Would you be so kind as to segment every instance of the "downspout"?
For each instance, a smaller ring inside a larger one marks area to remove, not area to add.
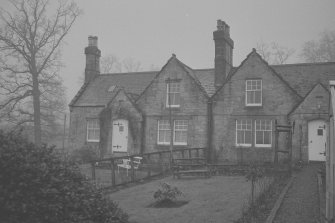
[[[207,123],[207,158],[207,162],[210,163],[212,162],[212,139],[213,127],[212,122],[213,124],[213,118],[212,103],[213,103],[212,99],[208,99],[207,106],[207,118],[208,116]]]
[[[142,129],[141,133],[142,131],[141,136],[141,143],[140,150],[140,154],[143,154],[145,150],[145,138],[146,122],[146,116],[142,114],[142,120],[141,131]]]

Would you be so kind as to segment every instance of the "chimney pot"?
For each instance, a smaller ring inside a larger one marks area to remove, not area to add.
[[[219,19],[218,21],[217,19],[217,30],[224,30],[225,28],[225,24],[226,26],[225,22]]]
[[[98,37],[96,36],[89,36],[88,39],[88,46],[93,46],[98,47]]]

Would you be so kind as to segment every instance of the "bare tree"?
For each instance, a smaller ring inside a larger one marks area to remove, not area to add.
[[[126,72],[137,72],[141,70],[141,63],[138,61],[136,61],[132,58],[125,58],[122,62],[123,67]]]
[[[281,46],[277,43],[273,42],[270,44],[264,43],[266,42],[260,41],[262,42],[258,42],[256,47],[257,51],[262,57],[265,60],[270,64],[285,64],[294,53],[295,51],[294,49],[290,49],[286,47]]]
[[[101,65],[100,68],[102,73],[109,73],[122,72],[122,65],[118,57],[110,54],[111,55],[109,55],[102,57],[101,61]]]
[[[56,9],[49,14],[50,1],[46,0],[10,0],[12,10],[6,10],[1,7],[0,18],[0,47],[1,87],[1,100],[0,109],[5,111],[7,116],[17,115],[18,116],[25,115],[31,118],[26,121],[33,121],[34,125],[34,141],[39,146],[41,142],[41,110],[47,109],[51,109],[46,102],[51,98],[48,96],[58,97],[60,83],[58,73],[58,69],[61,65],[60,60],[60,46],[64,38],[69,31],[78,16],[80,11],[75,3],[59,0]]]
[[[335,30],[333,31],[325,31],[320,35],[320,39],[316,41],[312,40],[307,42],[303,45],[302,53],[299,55],[307,62],[335,62]]]

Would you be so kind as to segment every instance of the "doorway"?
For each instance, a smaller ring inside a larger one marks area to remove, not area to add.
[[[112,152],[128,152],[127,145],[128,147],[128,120],[120,119],[118,119],[113,121],[112,138]]]
[[[313,120],[315,121],[310,121],[308,124],[308,147],[309,161],[325,161],[326,140],[327,132],[326,125],[325,121],[321,120]]]

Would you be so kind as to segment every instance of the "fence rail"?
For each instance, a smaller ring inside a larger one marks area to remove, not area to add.
[[[165,151],[160,151],[138,154],[116,157],[106,158],[92,161],[87,164],[81,165],[81,171],[86,175],[87,179],[93,182],[98,187],[103,188],[114,187],[150,178],[155,176],[162,175],[170,172],[170,150],[163,150]],[[173,149],[173,158],[193,158],[197,157],[204,158],[206,157],[206,148],[179,148],[177,149]],[[137,157],[141,158],[139,162]]]

